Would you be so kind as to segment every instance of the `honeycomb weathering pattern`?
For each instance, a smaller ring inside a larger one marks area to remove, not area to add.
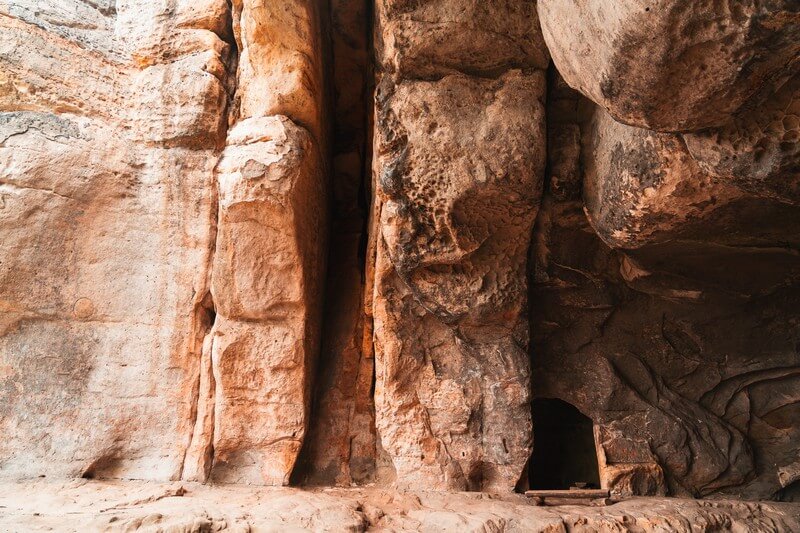
[[[0,478],[94,478],[328,485],[374,484],[383,504],[332,504],[329,495],[300,492],[265,502],[281,518],[303,500],[319,520],[319,509],[338,509],[355,528],[383,524],[378,508],[423,522],[419,501],[456,502],[456,496],[392,492],[391,487],[509,492],[530,482],[531,398],[561,398],[593,420],[601,483],[621,494],[792,500],[800,499],[800,370],[800,276],[798,6],[797,1],[395,0],[371,0],[169,0],[11,0],[0,5],[0,430]],[[762,505],[716,502],[698,515],[677,503],[689,515],[717,522],[744,509],[766,520]],[[516,516],[509,495],[480,501]],[[496,527],[496,508],[475,527]],[[137,505],[171,505],[150,495]]]

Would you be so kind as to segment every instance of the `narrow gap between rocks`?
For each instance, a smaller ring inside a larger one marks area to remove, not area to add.
[[[291,477],[291,485],[336,485],[366,482],[372,478],[374,466],[363,451],[371,439],[370,429],[357,422],[367,405],[371,409],[375,375],[365,341],[371,329],[364,311],[364,299],[366,288],[371,170],[373,68],[372,23],[372,1],[329,0],[322,11],[322,31],[329,53],[325,56],[329,130],[331,137],[329,158],[331,201],[329,247],[320,354],[314,370],[311,411],[304,444]],[[375,412],[370,412],[373,427]]]

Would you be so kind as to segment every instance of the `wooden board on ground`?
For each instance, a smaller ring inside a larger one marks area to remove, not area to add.
[[[529,490],[525,492],[526,496],[534,498],[587,499],[591,499],[610,498],[610,491],[606,489],[572,489],[570,490]]]

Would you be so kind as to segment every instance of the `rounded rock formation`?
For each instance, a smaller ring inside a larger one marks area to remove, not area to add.
[[[617,121],[651,130],[684,132],[722,125],[750,99],[777,79],[796,68],[800,44],[800,3],[793,0],[752,0],[724,3],[708,0],[692,1],[660,0],[645,2],[638,0],[539,0],[538,7],[543,34],[555,65],[569,84],[606,109]]]

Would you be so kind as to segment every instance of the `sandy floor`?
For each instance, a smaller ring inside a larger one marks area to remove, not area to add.
[[[380,489],[325,489],[313,490],[261,488],[237,486],[208,486],[186,483],[105,482],[81,480],[58,483],[42,480],[22,483],[0,483],[0,532],[52,531],[150,531],[178,532],[247,531],[431,531],[481,532],[642,531],[761,531],[800,532],[800,504],[642,498],[626,500],[607,507],[569,506],[537,507],[521,496],[500,497],[473,493],[448,494],[399,492]]]

